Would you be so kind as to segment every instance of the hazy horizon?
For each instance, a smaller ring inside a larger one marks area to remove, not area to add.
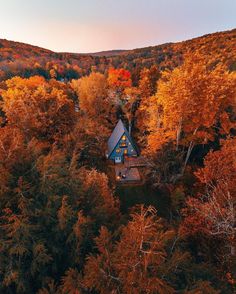
[[[177,42],[220,31],[230,30],[236,27],[235,13],[236,9],[236,1],[232,0],[223,1],[219,0],[195,0],[191,1],[185,0],[120,0],[119,2],[108,0],[90,0],[84,1],[68,0],[51,1],[23,0],[14,0],[7,2],[0,0],[1,7],[0,16],[0,26],[2,30],[0,38],[26,43],[58,52],[91,53],[103,51],[118,50],[127,50],[157,45],[169,42]]]
[[[131,50],[144,48],[154,46],[162,45],[166,43],[175,43],[182,42],[196,38],[201,37],[205,36],[203,35],[213,34],[219,32],[230,31],[236,29],[236,27],[232,27],[234,28],[229,28],[221,31],[217,31],[209,32],[204,34],[191,37],[186,39],[173,41],[168,41],[164,43],[155,44],[145,45],[140,47],[130,48],[108,48],[103,50],[86,52],[60,51],[54,50],[46,47],[42,47],[37,44],[33,44],[28,42],[25,42],[17,40],[13,40],[4,38],[0,38],[1,39],[5,39],[8,41],[10,41],[22,43],[34,46],[48,50],[58,53],[66,53],[91,54],[95,54],[100,52],[119,51],[127,51]]]

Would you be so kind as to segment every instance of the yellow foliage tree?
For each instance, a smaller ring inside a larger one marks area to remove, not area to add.
[[[75,114],[73,101],[69,99],[69,98],[63,89],[60,89],[60,83],[54,81],[52,84],[41,77],[36,76],[28,79],[23,79],[19,77],[12,78],[11,80],[6,81],[6,90],[2,90],[1,94],[3,98],[2,108],[6,115],[8,125],[14,126],[22,130],[28,141],[33,137],[43,140],[53,140],[69,132],[73,126],[75,121]]]
[[[187,149],[185,162],[185,166],[195,144],[204,144],[215,139],[216,134],[228,134],[231,128],[235,127],[232,114],[234,113],[236,104],[236,74],[228,72],[220,65],[211,71],[204,63],[199,55],[192,56],[187,56],[184,64],[170,72],[164,72],[161,79],[158,84],[158,90],[156,96],[151,99],[148,107],[149,119],[148,125],[150,134],[148,138],[148,147],[150,152],[154,152],[163,147],[166,143],[173,142],[177,151],[181,145]]]
[[[77,81],[73,81],[72,84],[78,95],[79,101],[79,107],[82,112],[90,118],[94,119],[95,117],[97,122],[99,121],[104,123],[108,121],[112,120],[113,112],[113,107],[111,102],[108,97],[108,88],[107,81],[106,77],[102,74],[93,72],[88,76],[82,78]]]

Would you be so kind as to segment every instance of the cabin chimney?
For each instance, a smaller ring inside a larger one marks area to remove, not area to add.
[[[132,124],[133,123],[129,122],[128,131],[130,136],[131,136],[131,132]]]

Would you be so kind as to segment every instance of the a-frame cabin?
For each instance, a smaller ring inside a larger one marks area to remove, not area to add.
[[[108,150],[107,157],[112,160],[116,163],[120,163],[125,161],[124,160],[125,156],[131,157],[135,157],[138,155],[138,151],[130,135],[121,119],[120,119],[117,124],[110,137],[108,141]]]

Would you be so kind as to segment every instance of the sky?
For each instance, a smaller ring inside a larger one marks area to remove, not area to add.
[[[131,49],[171,42],[181,41],[213,32],[236,28],[236,0],[0,0],[0,38],[32,44],[59,52],[71,52],[84,53],[115,49]]]

